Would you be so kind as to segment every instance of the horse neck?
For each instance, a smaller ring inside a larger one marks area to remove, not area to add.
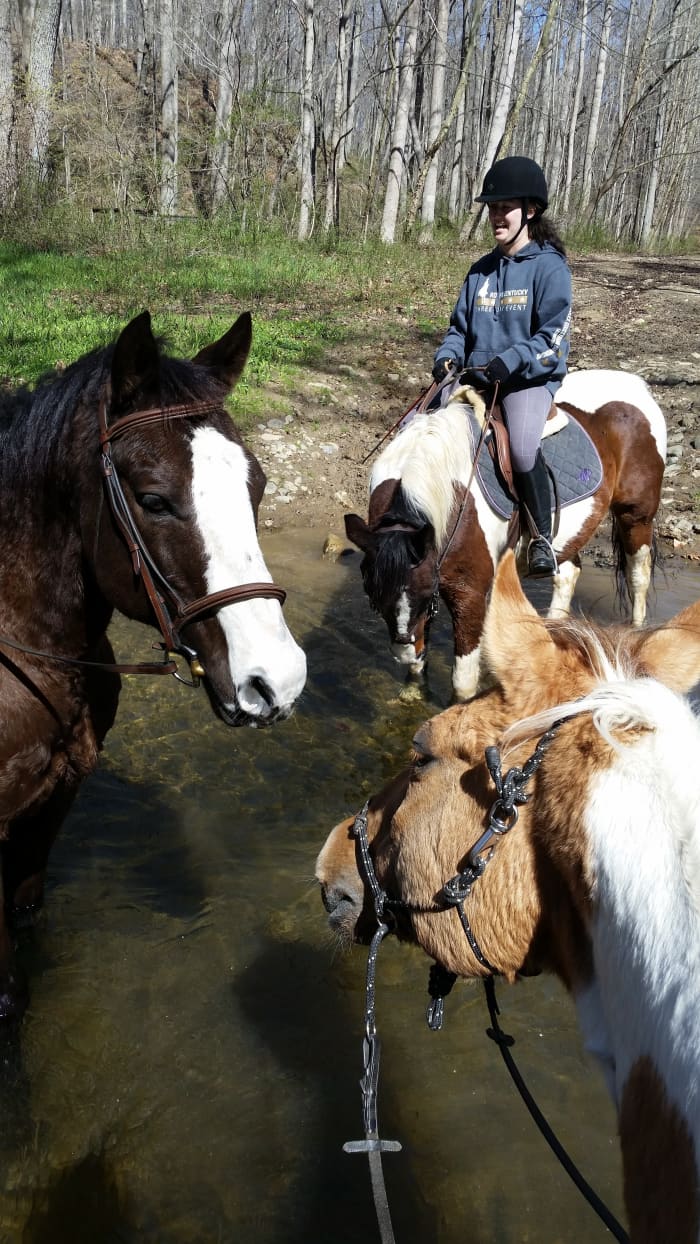
[[[563,822],[553,828],[554,848],[566,838],[572,843],[569,875],[585,878],[589,896],[584,903],[586,935],[590,942],[592,973],[572,988],[587,1048],[599,1058],[622,1119],[641,1083],[649,1101],[655,1095],[679,1116],[700,1156],[700,1093],[696,1065],[700,1036],[700,783],[697,778],[700,726],[687,705],[664,688],[645,679],[632,694],[645,702],[641,719],[649,723],[625,743],[624,732],[605,753],[606,764],[589,774],[581,790],[582,751],[573,755],[571,774],[562,773],[559,780],[573,791]]]
[[[88,619],[88,602],[92,594],[85,577],[81,522],[83,510],[95,510],[101,486],[96,464],[84,472],[80,467],[86,444],[88,419],[95,414],[83,411],[82,417],[75,416],[52,428],[49,446],[33,445],[28,437],[21,451],[26,463],[12,482],[4,480],[0,511],[0,537],[3,543],[3,557],[0,569],[0,612],[3,630],[21,642],[40,647],[52,646],[59,651],[70,651],[95,641],[105,630],[110,616],[92,600]]]

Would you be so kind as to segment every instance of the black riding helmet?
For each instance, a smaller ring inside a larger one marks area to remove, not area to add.
[[[481,194],[476,197],[476,202],[489,203],[510,200],[526,200],[538,207],[542,213],[548,206],[548,192],[546,180],[543,170],[534,160],[521,156],[510,156],[496,161],[485,177]]]

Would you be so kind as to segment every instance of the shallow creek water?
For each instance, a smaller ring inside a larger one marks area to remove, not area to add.
[[[268,536],[265,551],[273,576],[289,590],[286,617],[309,657],[309,684],[293,720],[266,732],[228,730],[211,716],[205,696],[164,680],[126,679],[119,714],[97,774],[85,785],[52,853],[46,912],[19,950],[30,979],[31,1005],[18,1038],[0,1037],[0,1244],[351,1244],[378,1239],[365,1158],[343,1154],[342,1143],[362,1134],[359,1087],[366,950],[338,953],[328,932],[313,875],[315,857],[330,828],[401,766],[417,723],[449,703],[450,634],[444,609],[434,626],[429,696],[422,704],[401,702],[402,674],[389,655],[384,626],[366,607],[356,557],[334,565],[320,559],[322,532]],[[384,1160],[397,1244],[592,1244],[609,1236],[572,1187],[533,1126],[485,1032],[487,1018],[481,989],[460,984],[447,1000],[445,1029],[433,1035],[424,1024],[428,959],[388,939],[378,961],[377,1018],[383,1046],[379,1104],[382,1135],[402,1140],[403,1151]],[[503,1026],[517,1037],[515,1053],[532,1091],[588,1179],[619,1216],[622,1212],[614,1117],[597,1070],[582,1051],[571,1004],[557,982],[541,977],[500,992]],[[658,578],[652,617],[665,619],[700,595],[698,570],[684,567]],[[578,606],[603,619],[612,616],[611,575],[586,566],[577,595]],[[147,651],[149,633],[118,620],[113,634],[121,656]]]

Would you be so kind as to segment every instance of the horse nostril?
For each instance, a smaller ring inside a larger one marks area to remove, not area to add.
[[[249,679],[249,685],[271,709],[274,705],[274,695],[270,687],[261,676],[255,675]]]

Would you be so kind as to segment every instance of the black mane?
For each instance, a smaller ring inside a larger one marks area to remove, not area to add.
[[[97,444],[97,411],[100,393],[109,375],[115,345],[111,344],[87,353],[60,373],[52,371],[41,377],[33,389],[26,386],[0,394],[0,504],[8,495],[62,474],[75,472],[74,457],[79,445],[75,417],[82,409],[94,423]],[[159,400],[165,405],[193,401],[222,399],[227,390],[207,369],[186,359],[172,358],[165,354],[163,341],[158,339],[159,359]],[[134,410],[142,401],[153,404],[154,393],[139,393],[138,387],[134,392]],[[63,434],[68,427],[70,435]]]

